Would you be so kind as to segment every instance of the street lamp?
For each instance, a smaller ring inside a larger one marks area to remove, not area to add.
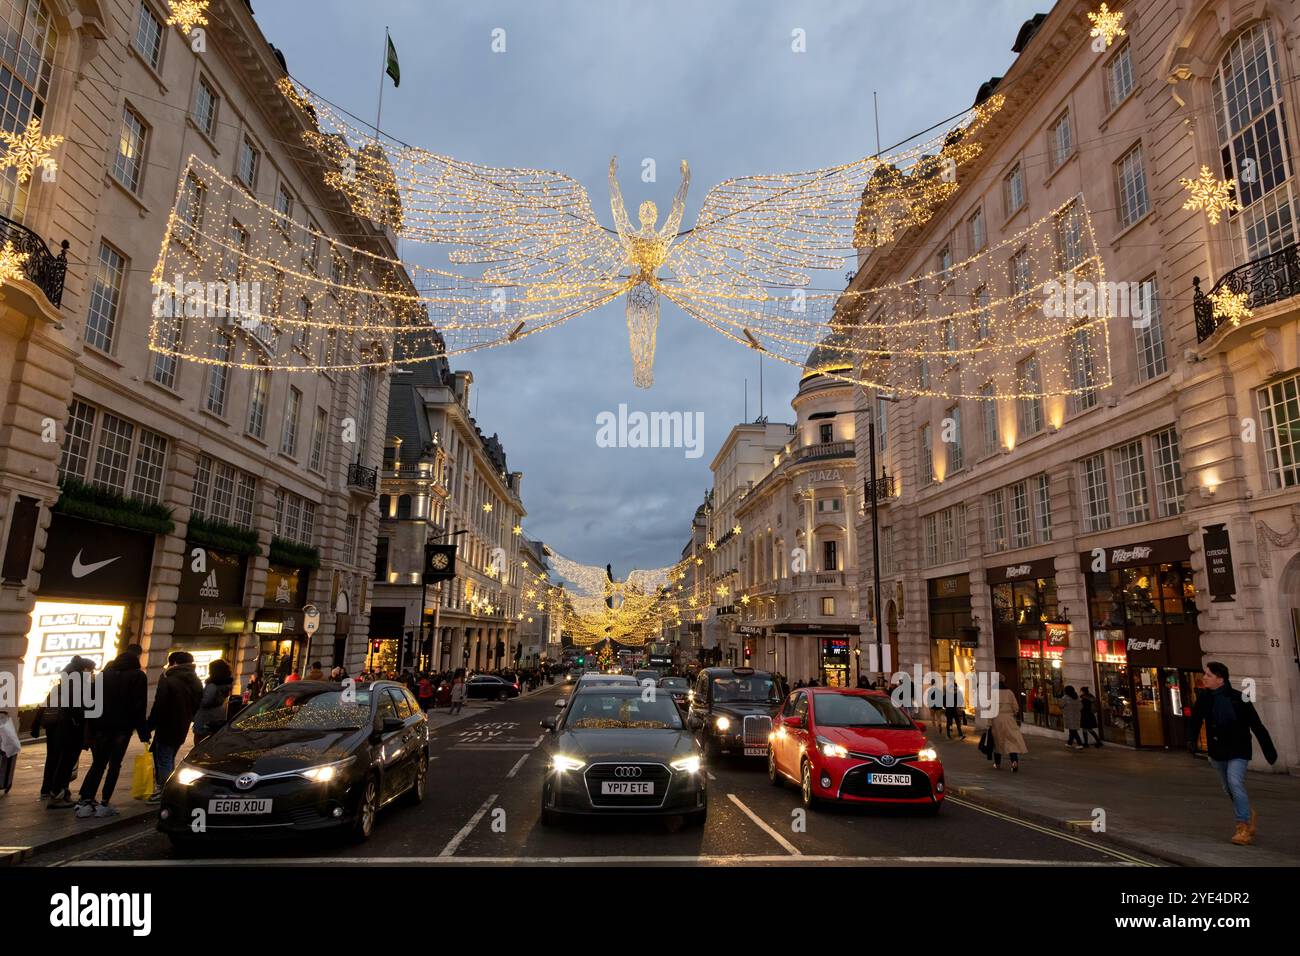
[[[894,496],[894,483],[882,464],[879,477],[876,477],[876,435],[875,422],[879,409],[878,403],[868,419],[869,457],[869,476],[864,483],[864,493],[869,502],[872,532],[875,639],[879,672],[884,677],[882,621],[882,603],[880,569],[878,513],[879,500],[888,500]],[[898,404],[898,397],[876,393],[873,400],[877,403],[885,401]]]

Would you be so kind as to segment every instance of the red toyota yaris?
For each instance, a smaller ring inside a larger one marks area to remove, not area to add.
[[[813,808],[820,802],[830,800],[848,803],[884,803],[916,806],[937,815],[944,798],[944,772],[935,750],[928,746],[922,724],[915,722],[883,692],[834,688],[813,687],[792,691],[774,719],[768,754],[769,780],[778,787],[787,779],[800,786],[803,806]]]

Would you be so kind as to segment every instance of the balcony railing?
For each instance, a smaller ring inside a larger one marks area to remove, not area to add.
[[[347,483],[351,487],[367,490],[373,493],[377,490],[378,480],[378,473],[377,469],[365,466],[358,463],[353,463],[348,466]]]
[[[847,441],[838,441],[813,444],[801,447],[795,450],[794,455],[796,461],[801,461],[807,459],[841,457],[852,457],[855,453],[854,443]]]
[[[1300,244],[1292,244],[1278,251],[1254,260],[1227,273],[1218,280],[1208,294],[1201,290],[1199,277],[1194,278],[1194,312],[1199,343],[1208,340],[1227,319],[1215,313],[1211,296],[1221,292],[1246,295],[1245,304],[1252,311],[1300,294]]]
[[[60,255],[54,256],[43,239],[26,227],[6,217],[0,216],[0,248],[6,243],[11,243],[14,250],[21,257],[24,253],[27,257],[20,267],[25,277],[39,287],[54,307],[60,307],[66,279],[68,241],[62,241]]]
[[[839,571],[829,572],[806,572],[793,575],[793,587],[797,590],[830,587],[842,587],[844,583],[844,573]]]

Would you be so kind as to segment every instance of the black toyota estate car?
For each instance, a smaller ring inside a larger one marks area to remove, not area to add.
[[[724,667],[705,668],[698,673],[689,704],[689,715],[701,721],[705,754],[711,757],[726,754],[766,758],[773,717],[783,701],[786,691],[779,680],[771,674],[748,667]]]
[[[648,694],[638,686],[592,685],[575,691],[559,717],[547,717],[540,722],[550,733],[541,804],[542,825],[553,825],[562,818],[619,815],[682,817],[689,823],[703,825],[707,812],[706,778],[694,732],[699,723],[687,721],[668,694]]]
[[[282,685],[242,710],[233,721],[199,744],[179,763],[163,788],[158,828],[180,847],[227,838],[271,836],[344,829],[359,841],[370,837],[379,809],[397,799],[416,805],[424,798],[429,760],[429,733],[426,719],[415,698],[400,684],[384,681],[343,685],[334,682],[302,681]]]

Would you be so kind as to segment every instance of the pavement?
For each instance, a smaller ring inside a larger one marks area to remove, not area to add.
[[[119,812],[119,817],[77,819],[71,809],[47,810],[39,795],[46,750],[45,737],[36,740],[24,739],[12,788],[7,795],[0,795],[0,866],[20,864],[40,854],[47,854],[121,829],[152,822],[157,806],[130,797],[131,774],[136,757],[145,752],[145,744],[134,738],[124,760],[112,804]],[[435,730],[474,717],[500,705],[468,701],[461,713],[452,716],[447,709],[436,709],[427,713],[431,729]],[[75,799],[81,775],[90,767],[90,754],[84,752],[71,788]],[[545,692],[545,688],[522,695],[528,697]]]
[[[928,731],[944,763],[951,797],[1025,820],[1082,833],[1095,833],[1094,820],[1103,826],[1106,841],[1177,864],[1195,866],[1300,866],[1300,778],[1283,773],[1250,772],[1245,784],[1259,819],[1255,846],[1239,847],[1228,842],[1235,828],[1231,805],[1208,761],[1181,751],[1143,751],[1112,745],[1080,751],[1067,750],[1062,734],[1035,734],[1027,740],[1030,752],[1022,758],[1019,773],[1011,774],[1006,760],[1000,772],[977,750],[978,732],[968,729],[965,741],[948,740],[941,732]]]

